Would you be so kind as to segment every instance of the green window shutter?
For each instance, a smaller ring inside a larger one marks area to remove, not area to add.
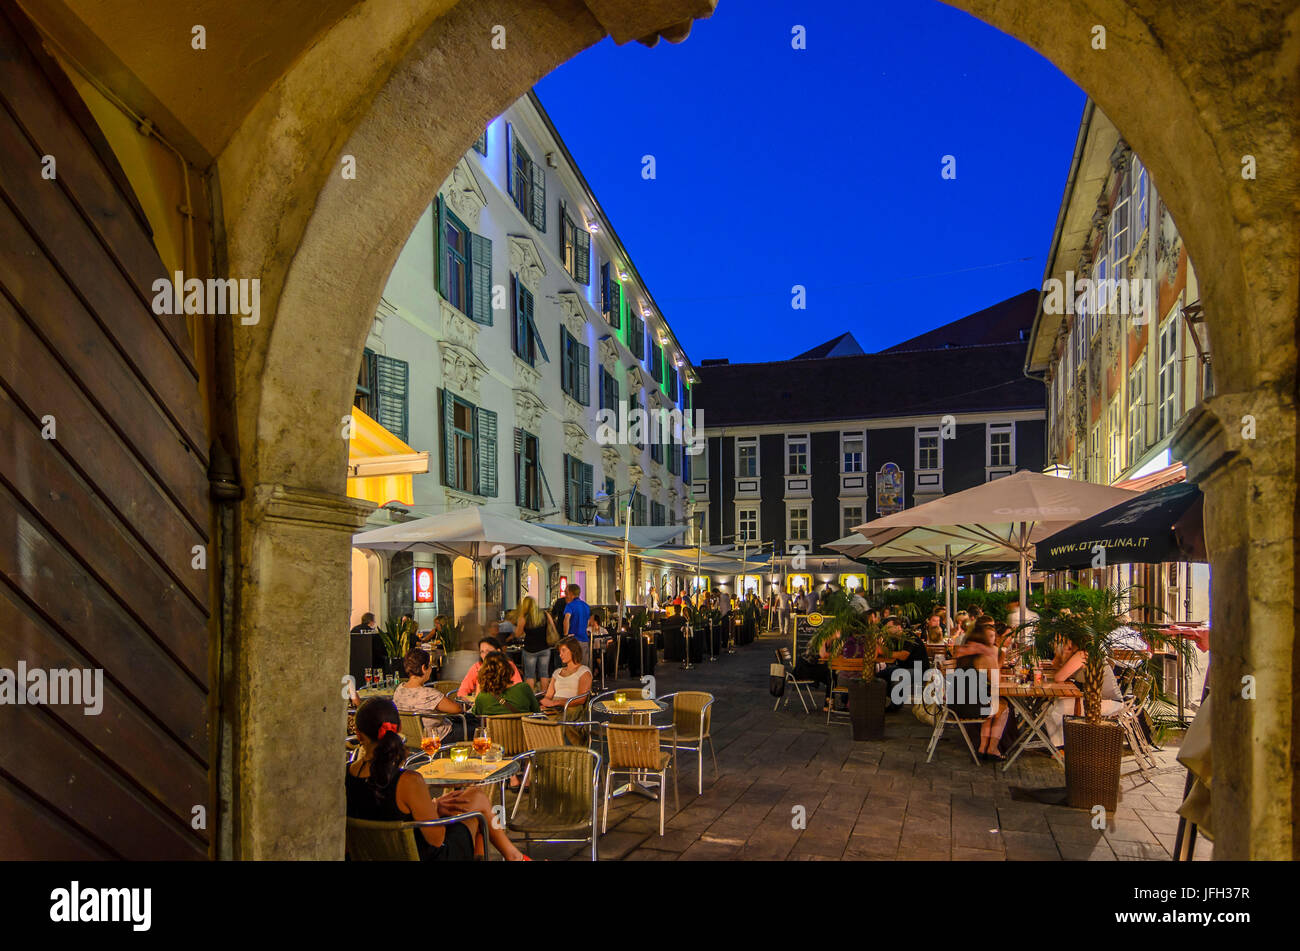
[[[476,151],[486,157],[488,153],[486,127],[484,130],[475,141],[473,146]]]
[[[558,226],[557,230],[558,238],[558,248],[559,258],[564,266],[566,255],[566,242],[567,234],[569,230],[567,221],[566,208],[566,204],[562,198],[558,201],[559,213],[557,217]]]
[[[471,232],[470,236],[471,276],[470,296],[471,300],[470,315],[475,322],[489,326],[493,324],[492,309],[492,243],[490,239]]]
[[[583,344],[576,344],[578,358],[577,365],[578,378],[577,383],[578,400],[583,406],[590,405],[589,385],[590,381],[590,348]]]
[[[590,239],[590,233],[583,229],[575,227],[576,237],[576,280],[583,285],[588,285],[590,281],[590,258],[591,254]]]
[[[508,193],[513,200],[516,195],[516,159],[512,124],[506,122],[506,148]]]
[[[516,484],[516,505],[523,507],[527,499],[526,488],[526,475],[524,453],[524,434],[520,428],[514,427],[514,445]]]
[[[447,286],[445,237],[446,233],[446,206],[439,195],[435,201],[435,270],[437,291],[446,300],[448,295]]]
[[[560,329],[561,376],[562,392],[572,395],[571,390],[571,377],[570,364],[571,356],[568,341],[569,335],[565,327],[561,325]]]
[[[443,451],[443,484],[447,486],[455,486],[455,468],[454,400],[450,393],[444,389],[438,389],[442,433]]]
[[[607,409],[607,396],[608,392],[607,381],[607,373],[604,367],[600,366],[598,369],[599,393],[599,409]]]
[[[543,343],[541,335],[536,326],[534,318],[534,298],[530,291],[525,290],[526,296],[526,307],[527,323],[534,340],[536,347],[540,352],[544,361],[549,363],[549,356]]]
[[[376,354],[374,360],[375,375],[372,384],[372,391],[375,395],[374,405],[376,409],[375,418],[383,427],[403,441],[407,441],[408,421],[408,395],[409,367],[406,361]]]
[[[567,454],[563,454],[563,479],[564,511],[566,519],[571,518],[570,497],[570,461],[571,457]]]
[[[617,281],[616,276],[611,275],[611,290],[612,312],[614,316],[614,327],[623,328],[627,326],[627,322],[625,314],[625,303],[621,289],[621,284]]]
[[[532,162],[530,166],[532,175],[533,188],[532,203],[532,224],[542,232],[546,231],[545,168],[537,162]]]
[[[478,468],[478,494],[490,497],[497,497],[497,413],[476,406],[475,411],[475,437]]]
[[[593,466],[589,464],[582,464],[582,493],[583,491],[582,503],[588,503],[594,499],[593,484]]]

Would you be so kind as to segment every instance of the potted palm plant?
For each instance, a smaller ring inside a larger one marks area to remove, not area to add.
[[[1108,668],[1115,664],[1117,651],[1131,649],[1134,633],[1154,651],[1169,647],[1183,659],[1190,648],[1183,639],[1169,636],[1154,624],[1129,620],[1129,610],[1140,610],[1141,606],[1128,607],[1129,590],[1116,588],[1078,589],[1070,599],[1047,599],[1038,620],[1021,626],[1032,632],[1031,653],[1040,658],[1051,658],[1063,649],[1075,649],[1085,656],[1079,680],[1083,698],[1084,716],[1064,719],[1065,765],[1068,806],[1090,809],[1099,804],[1109,812],[1117,808],[1123,736],[1120,725],[1103,717],[1103,688]]]
[[[854,609],[848,596],[838,590],[830,595],[822,612],[823,622],[809,642],[810,653],[817,654],[824,648],[830,660],[862,658],[863,670],[861,677],[848,683],[849,716],[854,741],[884,739],[884,714],[887,697],[887,683],[873,675],[875,659],[880,650],[890,650],[897,646],[896,639],[890,636],[880,624],[868,622],[867,614]]]
[[[397,620],[389,619],[379,631],[381,642],[388,660],[386,674],[397,672],[400,676],[403,659],[412,646],[416,625],[408,616]]]

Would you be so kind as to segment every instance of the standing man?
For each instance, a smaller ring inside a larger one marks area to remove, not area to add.
[[[578,660],[584,664],[589,656],[589,640],[588,627],[591,614],[589,605],[580,598],[580,587],[576,584],[569,584],[566,593],[566,603],[563,616],[563,636],[576,638],[583,646],[584,657]]]

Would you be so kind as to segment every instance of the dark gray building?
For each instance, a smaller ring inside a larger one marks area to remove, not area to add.
[[[777,551],[791,552],[797,544],[814,555],[857,525],[900,507],[907,507],[1024,469],[1044,468],[1045,388],[1022,374],[1028,333],[1039,295],[1032,290],[878,353],[866,355],[848,333],[795,358],[765,363],[732,364],[724,360],[704,360],[700,367],[699,403],[705,425],[706,453],[692,462],[694,513],[705,543],[774,542]]]

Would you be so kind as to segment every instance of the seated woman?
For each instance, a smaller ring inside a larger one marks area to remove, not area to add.
[[[1081,685],[1085,674],[1086,654],[1066,640],[1061,645],[1053,662],[1052,681],[1059,683],[1072,680]],[[1082,714],[1082,700],[1066,699],[1055,702],[1044,723],[1049,739],[1058,748],[1064,747],[1063,724],[1065,716]],[[1101,697],[1101,716],[1115,715],[1123,706],[1123,697],[1111,666],[1107,662],[1103,667],[1103,675]]]
[[[411,830],[422,861],[469,860],[484,853],[484,834],[508,861],[528,860],[510,840],[504,829],[494,828],[490,800],[479,787],[471,787],[431,798],[425,780],[417,773],[400,768],[407,754],[396,706],[391,700],[376,698],[363,703],[356,714],[356,729],[363,751],[348,768],[345,780],[347,816],[372,821],[424,821],[468,813],[478,813],[474,818],[446,826],[427,827]]]
[[[1009,705],[999,697],[997,709],[990,715],[986,715],[985,707],[977,698],[973,700],[967,695],[962,703],[950,703],[952,711],[961,719],[968,720],[984,718],[981,727],[978,754],[981,759],[998,761],[1004,758],[998,750],[999,744],[1009,716]],[[956,670],[972,670],[988,672],[980,677],[995,678],[1000,670],[999,652],[995,644],[992,625],[986,624],[974,628],[967,637],[966,643],[956,650],[960,652],[955,662]]]
[[[436,714],[462,714],[463,710],[460,704],[448,698],[435,688],[425,685],[433,673],[428,651],[413,647],[403,658],[403,667],[408,679],[394,690],[393,701],[398,709],[405,712],[421,714],[422,736],[443,739],[452,731],[452,722],[445,717]]]
[[[574,637],[570,636],[561,639],[557,646],[562,667],[555,672],[545,695],[540,704],[543,712],[558,713],[564,709],[566,702],[574,698],[584,698],[589,695],[592,683],[592,674],[589,668],[579,662],[582,655],[582,644]]]
[[[478,642],[480,661],[471,666],[458,689],[458,695],[467,700],[473,697],[479,690],[478,676],[483,661],[490,653],[502,651],[503,645],[497,637],[485,634]],[[511,683],[520,683],[523,679],[515,665],[510,662],[511,676]]]
[[[511,683],[511,663],[502,651],[491,652],[483,661],[479,673],[479,692],[474,700],[473,713],[478,716],[493,716],[517,713],[533,713],[541,711],[534,691],[524,682]]]

